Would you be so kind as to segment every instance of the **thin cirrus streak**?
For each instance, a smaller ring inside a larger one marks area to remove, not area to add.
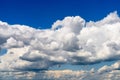
[[[96,22],[92,21],[87,22],[82,18],[80,16],[70,17],[66,17],[62,20],[58,20],[52,25],[51,29],[44,29],[46,30],[37,29],[24,25],[11,25],[5,22],[0,21],[0,47],[3,49],[7,49],[7,53],[1,56],[0,57],[1,62],[0,65],[0,70],[3,71],[27,70],[29,71],[40,70],[45,70],[55,65],[64,64],[82,65],[100,63],[98,62],[106,61],[119,60],[120,58],[120,36],[119,38],[120,30],[120,19],[116,11],[111,13],[101,20]]]

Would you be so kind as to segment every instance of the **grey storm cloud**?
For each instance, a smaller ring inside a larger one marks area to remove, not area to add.
[[[0,65],[0,70],[28,70],[42,70],[47,69],[55,65],[64,64],[80,64],[78,65],[85,64],[83,65],[89,64],[93,64],[105,61],[119,60],[120,58],[120,36],[119,38],[120,32],[120,17],[118,16],[116,11],[111,13],[101,20],[96,22],[92,21],[87,22],[82,18],[79,16],[70,16],[66,17],[62,20],[58,20],[52,25],[51,29],[44,29],[46,30],[37,29],[24,25],[11,25],[5,22],[0,21],[0,47],[3,49],[7,49],[7,53],[1,56],[0,57],[1,62]]]

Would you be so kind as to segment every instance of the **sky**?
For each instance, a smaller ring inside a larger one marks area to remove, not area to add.
[[[45,29],[46,28],[50,28],[53,23],[54,22],[59,19],[61,20],[62,19],[67,16],[80,16],[86,20],[86,21],[90,21],[91,20],[96,21],[101,19],[107,15],[109,13],[114,11],[118,11],[118,15],[120,13],[120,9],[119,5],[120,1],[118,0],[109,0],[111,1],[103,0],[69,0],[0,0],[1,6],[0,4],[0,9],[1,13],[0,14],[0,20],[5,21],[3,22],[8,22],[10,24],[22,24],[32,26],[32,27]]]
[[[120,6],[120,0],[112,0],[108,1],[102,0],[0,0],[0,38],[0,71],[8,72],[21,71],[20,75],[24,77],[32,76],[32,79],[42,78],[40,73],[33,73],[39,71],[49,71],[44,73],[45,76],[50,76],[56,73],[60,75],[64,78],[65,76],[62,75],[62,71],[66,73],[74,73],[73,75],[65,74],[71,76],[76,76],[76,80],[80,79],[81,75],[77,77],[77,72],[74,71],[79,71],[83,76],[82,80],[89,80],[92,76],[97,75],[96,77],[92,78],[92,80],[96,80],[98,76],[100,78],[99,74],[101,74],[101,80],[106,77],[104,75],[108,75],[112,72],[114,77],[109,77],[112,79],[116,77],[119,79],[117,76],[114,76],[117,72],[118,69],[118,75],[120,74],[120,44],[120,36],[119,38],[120,30],[120,9],[119,4]],[[1,78],[2,73],[0,73],[0,79],[4,79],[5,75]],[[17,73],[12,73],[8,76],[13,76]],[[26,75],[23,76],[25,71],[28,71]],[[96,72],[92,75],[88,73],[94,73],[92,71]],[[59,78],[56,74],[55,78],[56,80],[56,75]],[[50,72],[53,71],[54,73]]]

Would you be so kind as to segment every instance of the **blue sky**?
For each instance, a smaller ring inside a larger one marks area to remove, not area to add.
[[[0,56],[5,54],[7,51],[6,49],[0,49]]]
[[[50,28],[53,23],[54,22],[59,19],[62,19],[67,16],[74,16],[78,15],[85,19],[87,21],[92,20],[94,21],[99,20],[106,16],[107,14],[116,10],[116,12],[117,10],[119,15],[120,13],[120,8],[119,3],[120,5],[120,0],[86,0],[0,0],[0,20],[7,22],[10,24],[23,24],[38,28],[38,27],[44,29],[46,28]]]
[[[105,61],[107,62],[102,62],[97,64],[87,65],[74,65],[66,64],[59,66],[61,67],[55,66],[54,66],[48,69],[53,70],[63,70],[67,69],[76,70],[91,70],[93,67],[96,71],[97,70],[104,65],[108,65],[109,66],[114,63],[116,62],[114,61],[109,61],[111,62],[107,61],[109,62]]]

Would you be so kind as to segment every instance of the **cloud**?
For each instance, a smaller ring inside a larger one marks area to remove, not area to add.
[[[110,66],[105,65],[98,70],[98,73],[101,73],[99,74],[104,73],[111,72],[115,70],[120,70],[120,61],[118,61],[116,62]]]
[[[118,70],[113,70],[113,71],[101,74],[98,74],[100,73],[94,71],[94,70],[87,71],[79,70],[81,71],[77,70],[79,71],[65,70],[54,70],[56,71],[52,70],[48,70],[50,71],[40,72],[36,72],[38,73],[30,71],[16,72],[1,72],[0,75],[1,76],[0,79],[3,80],[5,79],[6,80],[12,79],[15,80],[17,79],[18,80],[22,79],[27,80],[25,79],[30,80],[28,79],[37,80],[41,79],[44,80],[62,80],[60,79],[65,80],[67,80],[69,77],[69,80],[119,80],[120,76],[120,71]]]
[[[45,70],[55,65],[68,64],[77,64],[82,65],[100,63],[98,62],[106,61],[119,60],[120,58],[120,36],[119,38],[120,30],[120,19],[116,11],[111,13],[107,16],[101,20],[99,21],[94,22],[94,21],[87,22],[82,18],[79,16],[66,17],[62,20],[58,20],[52,25],[51,29],[44,29],[46,30],[37,29],[24,25],[11,25],[5,22],[0,21],[0,47],[3,49],[7,49],[7,53],[1,56],[0,57],[0,70],[4,71],[5,70]]]

